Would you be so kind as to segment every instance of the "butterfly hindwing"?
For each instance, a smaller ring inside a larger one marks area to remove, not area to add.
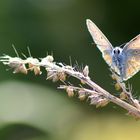
[[[123,79],[124,80],[126,81],[127,80],[137,73],[140,69],[140,62],[138,62],[133,59],[129,59],[129,61],[127,61],[126,66],[125,73]]]

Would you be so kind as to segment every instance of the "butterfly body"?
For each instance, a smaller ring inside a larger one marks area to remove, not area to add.
[[[125,53],[124,53],[122,48],[118,47],[115,47],[112,51],[112,55],[111,53],[112,57],[112,62],[111,66],[112,64],[112,69],[115,69],[115,67],[118,68],[118,74],[119,74],[122,80],[125,74],[125,63],[126,57]]]
[[[127,43],[125,44],[123,48],[117,47],[114,48],[112,45],[105,36],[100,30],[91,20],[87,19],[87,26],[90,33],[94,41],[98,48],[102,53],[102,55],[107,64],[111,67],[111,69],[117,73],[120,77],[122,81],[125,81],[132,77],[134,75],[139,71],[140,71],[140,34],[138,35]]]

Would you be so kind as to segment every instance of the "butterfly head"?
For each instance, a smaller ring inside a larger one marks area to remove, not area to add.
[[[118,47],[115,47],[112,52],[112,55],[117,56],[121,55],[122,52],[122,48]]]

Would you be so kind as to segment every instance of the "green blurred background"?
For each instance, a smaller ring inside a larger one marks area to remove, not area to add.
[[[96,47],[92,47],[92,40],[87,30],[85,20],[88,18],[95,22],[114,46],[121,44],[128,41],[139,34],[140,17],[139,0],[119,0],[115,1],[111,0],[0,0],[0,56],[4,53],[15,56],[12,46],[13,43],[20,54],[22,52],[26,55],[28,55],[27,46],[29,46],[33,56],[38,58],[45,57],[47,52],[54,55],[56,61],[69,64],[69,56],[71,56],[73,64],[78,61],[79,65],[89,65],[90,69],[90,76],[100,85],[109,91],[118,94],[114,91],[107,64],[103,60],[100,53]],[[140,123],[129,116],[125,115],[126,111],[113,104],[103,108],[97,109],[93,106],[89,106],[87,102],[81,102],[76,98],[69,99],[65,92],[57,90],[57,84],[45,80],[46,76],[45,73],[40,76],[35,77],[32,73],[26,76],[21,74],[12,75],[12,71],[5,71],[6,67],[0,64],[1,69],[0,74],[1,79],[0,84],[0,140],[82,140],[120,140],[124,139],[131,140],[140,140],[139,130],[140,128]],[[139,96],[140,90],[139,86],[140,78],[139,80],[140,74],[138,74],[129,81],[132,83],[135,96]]]

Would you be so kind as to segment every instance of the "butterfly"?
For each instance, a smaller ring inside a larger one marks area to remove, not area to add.
[[[100,30],[91,20],[87,19],[86,22],[88,30],[90,33],[94,41],[98,48],[102,53],[102,56],[106,62],[111,68],[114,71],[118,74],[122,81],[126,81],[127,80],[137,73],[140,69],[140,34],[135,37],[127,43],[125,44],[123,48],[119,47],[113,47],[112,45],[102,32]]]

